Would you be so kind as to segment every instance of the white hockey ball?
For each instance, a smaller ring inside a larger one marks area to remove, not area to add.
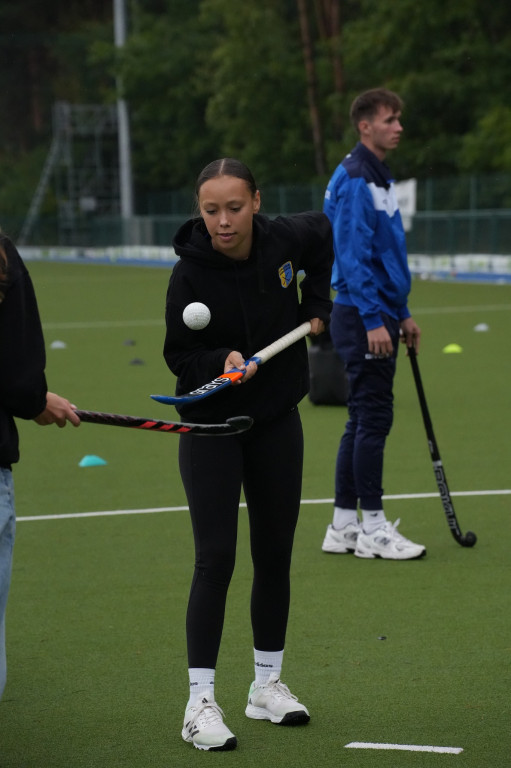
[[[204,304],[200,302],[193,302],[186,306],[183,312],[183,320],[187,327],[193,330],[200,330],[205,328],[210,323],[211,315],[209,308]]]

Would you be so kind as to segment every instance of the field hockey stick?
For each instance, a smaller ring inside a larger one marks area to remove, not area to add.
[[[208,436],[225,435],[234,435],[248,430],[253,422],[252,417],[242,416],[228,418],[225,423],[211,424],[199,424],[156,420],[124,415],[74,409],[81,421],[90,423],[139,429],[143,430],[182,434],[189,433]]]
[[[244,371],[235,368],[219,376],[208,383],[186,394],[173,396],[157,395],[151,395],[151,398],[161,403],[168,404],[186,403],[202,399],[211,395],[227,387],[234,382],[240,380],[244,375]],[[253,362],[259,365],[264,363],[308,334],[311,329],[311,323],[307,321],[267,346],[245,361],[246,364]]]
[[[468,531],[464,536],[459,527],[449,490],[438,446],[435,437],[418,365],[415,348],[408,346],[408,354],[411,364],[421,409],[436,480],[448,525],[454,538],[463,547],[473,547],[477,540],[475,533]]]

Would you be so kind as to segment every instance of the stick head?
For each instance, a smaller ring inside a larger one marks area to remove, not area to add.
[[[246,416],[240,416],[236,417],[227,418],[226,421],[230,426],[241,432],[247,431],[251,427],[253,423],[253,418]]]
[[[466,531],[468,532],[462,537],[462,541],[461,542],[463,547],[473,547],[477,541],[477,537],[476,534],[470,531]]]

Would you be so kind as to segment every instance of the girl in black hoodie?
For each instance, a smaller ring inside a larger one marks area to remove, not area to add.
[[[195,189],[200,216],[187,222],[178,232],[173,243],[179,259],[171,275],[167,294],[164,356],[171,371],[177,376],[177,394],[187,393],[235,367],[245,371],[242,380],[211,397],[176,406],[186,421],[217,422],[236,415],[250,415],[255,423],[249,431],[236,436],[199,438],[193,435],[180,436],[179,458],[181,475],[189,503],[195,542],[196,558],[186,621],[190,690],[182,734],[184,740],[203,750],[224,750],[236,747],[236,738],[225,724],[214,694],[214,678],[223,625],[226,597],[235,562],[238,512],[242,487],[248,510],[253,568],[251,611],[254,646],[255,679],[250,688],[246,716],[282,724],[308,723],[309,712],[280,680],[290,597],[289,573],[294,533],[300,505],[304,439],[297,405],[308,391],[309,379],[306,341],[302,339],[261,366],[243,361],[307,319],[311,322],[311,336],[324,331],[331,311],[330,280],[333,257],[331,229],[327,217],[316,211],[272,220],[259,214],[260,195],[249,168],[230,157],[209,164],[200,175]],[[183,309],[192,302],[204,302],[211,312],[211,320],[203,330],[190,330],[183,321]],[[300,299],[297,278],[301,271]]]
[[[19,459],[19,442],[15,418],[33,419],[40,425],[56,424],[63,428],[69,420],[75,427],[81,423],[69,401],[46,389],[44,339],[35,295],[30,276],[14,244],[0,233],[0,699],[4,689],[7,671],[5,647],[5,615],[10,583],[15,532],[15,522],[14,487],[12,467]]]

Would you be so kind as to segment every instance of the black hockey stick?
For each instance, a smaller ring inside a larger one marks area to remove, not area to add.
[[[159,395],[151,395],[152,399],[164,404],[190,403],[205,398],[229,386],[243,377],[244,372],[238,369],[232,369],[198,388],[186,394],[173,396]],[[254,361],[259,365],[264,363],[308,334],[311,329],[311,322],[307,321],[278,339],[245,361],[247,363]]]
[[[144,430],[183,434],[190,433],[207,436],[226,435],[234,435],[248,430],[252,425],[253,421],[251,417],[245,416],[234,417],[227,419],[225,423],[213,424],[200,424],[164,421],[126,415],[74,409],[81,421],[97,424],[132,428]]]
[[[421,409],[436,480],[447,521],[452,534],[455,539],[462,547],[473,547],[477,540],[476,534],[470,531],[463,535],[459,527],[449,490],[443,466],[435,436],[426,400],[414,347],[409,347],[408,351]]]

